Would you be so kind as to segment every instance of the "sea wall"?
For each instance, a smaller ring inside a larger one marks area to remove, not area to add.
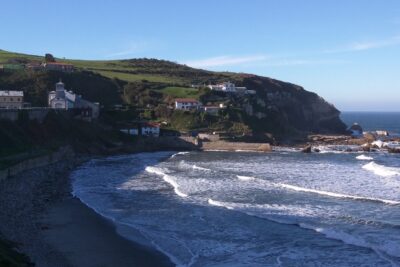
[[[0,120],[5,120],[16,121],[21,118],[25,117],[30,120],[37,120],[40,122],[42,122],[48,113],[51,109],[49,108],[41,107],[37,107],[39,108],[34,108],[14,109],[0,109]]]
[[[70,116],[74,115],[74,110],[72,109],[67,110],[61,109],[56,109],[45,107],[33,107],[33,108],[11,109],[0,109],[0,120],[8,120],[12,121],[23,120],[36,120],[40,122],[42,122],[50,111],[53,111],[57,113],[65,115]]]
[[[0,170],[0,181],[4,180],[10,177],[15,176],[25,171],[30,170],[36,168],[42,167],[62,161],[68,161],[74,157],[74,153],[71,147],[65,146],[66,147],[61,147],[58,151],[42,156],[32,158],[22,161],[3,170]]]

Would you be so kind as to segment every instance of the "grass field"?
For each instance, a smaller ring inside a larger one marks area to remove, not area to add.
[[[194,88],[186,87],[174,87],[170,86],[172,87],[166,87],[160,90],[162,92],[165,94],[169,95],[176,98],[193,98],[198,99],[199,97],[199,90]]]
[[[174,86],[188,86],[193,83],[204,83],[210,80],[217,81],[231,80],[240,79],[240,74],[211,72],[192,68],[187,66],[164,60],[150,59],[143,58],[124,60],[82,60],[74,59],[56,58],[56,62],[61,62],[73,64],[77,69],[92,71],[108,78],[116,78],[128,82],[140,82],[143,80],[156,83],[165,83]],[[44,61],[44,55],[40,56],[17,53],[0,50],[0,64],[10,62],[10,60],[20,59],[22,64],[25,61]],[[176,93],[184,96],[190,93],[189,89],[182,93]],[[169,89],[173,93],[174,89]]]
[[[136,74],[111,71],[105,71],[103,70],[99,71],[92,69],[92,71],[96,72],[103,76],[110,78],[118,78],[118,79],[130,82],[136,82],[144,80],[146,80],[150,82],[169,83],[174,83],[181,84],[185,82],[184,80],[178,78],[159,75],[149,74]]]

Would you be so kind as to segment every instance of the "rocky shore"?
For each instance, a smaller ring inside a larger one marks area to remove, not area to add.
[[[77,199],[72,197],[69,176],[70,171],[85,160],[84,158],[73,158],[47,166],[30,170],[0,182],[0,232],[4,238],[16,243],[19,251],[29,256],[35,266],[44,267],[83,266],[87,267],[94,266],[173,266],[167,257],[157,251],[129,241],[118,235],[113,224],[100,216],[83,204]]]

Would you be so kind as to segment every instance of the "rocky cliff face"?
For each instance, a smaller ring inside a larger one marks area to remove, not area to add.
[[[256,96],[246,104],[245,109],[248,116],[255,118],[261,123],[257,128],[274,131],[273,129],[277,130],[283,133],[297,132],[330,133],[344,133],[346,129],[346,125],[339,119],[340,112],[332,105],[316,94],[305,90],[301,87],[296,85],[268,78],[256,76],[248,76],[243,79],[243,85],[256,91]]]

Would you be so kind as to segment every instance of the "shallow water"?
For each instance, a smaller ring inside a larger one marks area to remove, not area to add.
[[[139,232],[147,242],[168,255],[177,265],[186,266],[400,266],[400,159],[398,155],[382,153],[338,153],[334,150],[326,149],[324,154],[303,154],[289,149],[266,154],[262,153],[199,152],[181,153],[166,152],[146,153],[92,160],[75,171],[72,176],[74,194],[99,213]],[[125,231],[128,238],[136,238]]]

